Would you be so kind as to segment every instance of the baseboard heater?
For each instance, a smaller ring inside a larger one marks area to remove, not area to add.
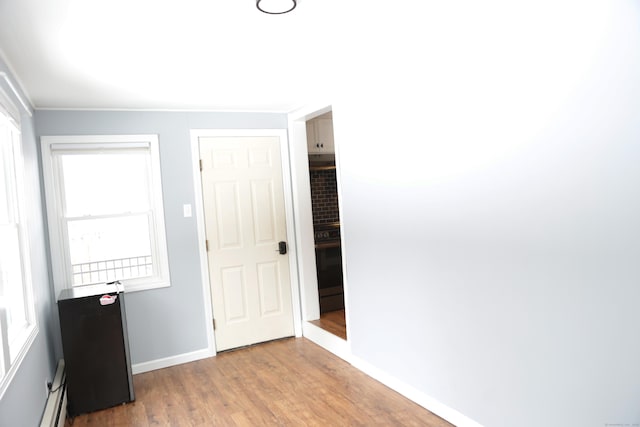
[[[45,409],[40,426],[41,427],[63,427],[66,420],[66,409],[67,405],[66,390],[65,364],[62,358],[58,363],[55,376],[49,392]]]

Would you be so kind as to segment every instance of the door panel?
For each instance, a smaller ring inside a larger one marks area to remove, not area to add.
[[[246,284],[244,272],[242,267],[221,268],[223,300],[224,299],[226,320],[227,324],[236,321],[246,321],[248,318],[248,309]]]
[[[278,285],[280,281],[277,263],[270,262],[268,263],[262,263],[258,265],[258,280],[260,291],[261,301],[261,316],[278,314],[282,313],[281,298]]]
[[[241,223],[239,201],[239,185],[235,182],[215,183],[216,208],[217,220],[218,225],[217,230],[218,232],[212,241],[217,241],[217,247],[222,249],[235,248],[241,247],[242,239]]]
[[[274,196],[271,181],[255,181],[251,183],[252,203],[254,219],[256,242],[258,244],[264,244],[273,243],[276,239],[276,214],[273,204]]]
[[[278,242],[287,240],[279,137],[199,137],[206,233],[209,244],[208,258],[212,304],[216,327],[215,332],[217,351],[294,335],[288,255],[279,255]]]

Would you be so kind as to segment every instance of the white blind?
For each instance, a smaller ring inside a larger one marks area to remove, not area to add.
[[[79,142],[77,143],[57,143],[51,144],[51,151],[74,151],[85,150],[89,151],[102,150],[140,149],[150,149],[150,143],[146,142],[119,142],[99,143]]]

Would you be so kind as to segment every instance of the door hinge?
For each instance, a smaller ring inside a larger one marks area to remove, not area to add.
[[[203,163],[201,158],[199,161],[199,168],[201,172],[203,169]]]
[[[213,322],[213,329],[216,330],[216,322],[214,317]]]
[[[208,240],[205,240],[205,245],[207,253],[209,250],[209,245]]]

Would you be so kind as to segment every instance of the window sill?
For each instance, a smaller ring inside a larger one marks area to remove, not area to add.
[[[3,398],[4,394],[8,388],[35,340],[39,332],[39,329],[37,323],[25,330],[24,334],[26,338],[21,347],[17,352],[16,356],[11,358],[11,366],[0,381],[0,400]],[[10,349],[10,354],[13,354],[13,349]]]
[[[128,293],[149,290],[164,288],[171,286],[169,281],[156,281],[158,282],[140,283],[128,283],[130,284],[124,283],[123,285],[124,291]]]

